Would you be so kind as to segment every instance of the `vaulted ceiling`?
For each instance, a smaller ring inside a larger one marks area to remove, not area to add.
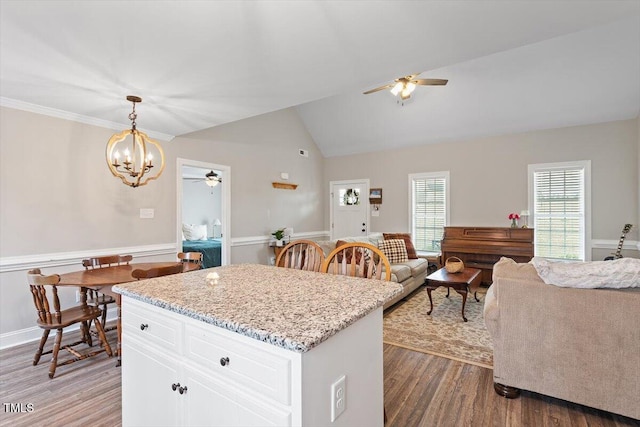
[[[294,106],[325,157],[389,148],[638,117],[640,106],[640,3],[635,1],[274,1],[130,2],[0,1],[0,105],[69,117],[114,128],[127,127],[130,108],[125,95],[140,95],[144,102],[137,107],[139,127],[160,139],[197,132],[219,125]],[[424,78],[448,78],[447,87],[418,87],[404,107],[386,91],[363,96],[364,91],[418,71]]]

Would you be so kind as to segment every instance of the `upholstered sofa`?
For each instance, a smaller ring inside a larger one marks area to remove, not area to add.
[[[388,308],[402,299],[422,285],[424,283],[428,268],[428,261],[424,258],[417,258],[415,259],[409,259],[405,262],[399,263],[391,263],[391,280],[400,283],[403,287],[403,292],[395,297],[384,305],[384,309]],[[322,247],[325,257],[335,248],[338,241],[348,242],[363,242],[371,244],[377,247],[380,241],[385,239],[384,233],[373,233],[368,236],[358,237],[347,237],[334,240],[316,241]]]
[[[494,380],[496,392],[507,397],[517,397],[520,388],[634,418],[640,419],[640,288],[614,289],[585,289],[561,287],[543,282],[532,264],[519,264],[510,259],[503,258],[493,268],[493,283],[487,291],[484,308],[484,321],[493,339],[494,355]]]

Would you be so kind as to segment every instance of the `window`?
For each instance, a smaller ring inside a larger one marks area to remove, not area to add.
[[[576,260],[588,260],[592,257],[587,252],[590,235],[589,219],[590,215],[590,161],[529,165],[528,171],[529,179],[529,203],[535,235],[535,255],[546,258]]]
[[[414,245],[418,251],[435,252],[440,252],[440,244],[443,236],[444,228],[449,223],[449,171],[441,172],[414,174],[409,174],[409,207],[411,230]]]

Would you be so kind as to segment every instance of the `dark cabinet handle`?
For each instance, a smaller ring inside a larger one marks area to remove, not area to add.
[[[141,324],[140,327],[141,330],[143,331],[148,328],[148,324]]]
[[[187,386],[183,386],[185,387],[179,387],[178,390],[181,395],[186,393],[187,391]]]
[[[180,385],[179,383],[174,383],[173,385],[172,383],[172,387],[171,385],[173,391],[176,391],[177,388],[181,386]]]
[[[364,228],[360,231],[364,232],[367,230]]]
[[[220,363],[223,367],[224,366],[228,365],[230,361],[229,357],[224,357],[220,359]]]

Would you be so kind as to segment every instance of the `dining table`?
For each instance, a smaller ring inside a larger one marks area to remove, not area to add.
[[[121,295],[111,290],[114,285],[131,282],[138,280],[137,278],[133,277],[132,272],[137,269],[147,270],[153,268],[166,267],[173,266],[180,263],[183,265],[183,273],[200,269],[201,265],[190,262],[174,262],[155,262],[133,263],[83,270],[60,274],[60,281],[57,286],[75,286],[94,290],[114,298],[117,305],[117,353],[118,359],[117,366],[120,366],[122,349],[121,346],[122,328],[121,321]]]

